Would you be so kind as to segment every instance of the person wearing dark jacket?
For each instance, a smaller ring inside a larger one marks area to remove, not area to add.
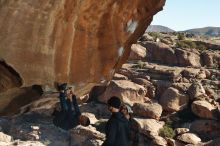
[[[132,123],[135,122],[133,118],[133,112],[131,108],[128,104],[123,104],[120,109],[120,111],[129,122],[130,136],[130,142],[129,146],[137,146],[139,141],[139,134],[138,134],[139,132],[137,127],[135,126],[137,125]]]
[[[65,83],[60,86],[60,95],[59,95],[61,111],[56,113],[53,121],[55,125],[65,130],[68,130],[80,124],[84,126],[88,126],[90,123],[90,122],[89,118],[81,114],[76,98],[76,96],[74,95],[71,87],[67,88],[67,84]]]
[[[129,144],[129,125],[128,121],[123,115],[121,112],[119,112],[120,107],[121,103],[120,99],[118,97],[112,96],[108,101],[108,108],[111,113],[112,111],[112,114],[106,125],[105,134],[106,132],[106,139],[103,144],[102,146],[128,146]]]

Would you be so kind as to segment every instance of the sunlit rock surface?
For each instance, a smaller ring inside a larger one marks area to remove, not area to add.
[[[81,95],[89,91],[95,84],[107,81],[111,79],[116,69],[120,67],[123,62],[128,58],[131,44],[135,42],[143,33],[152,20],[153,15],[161,10],[166,0],[104,0],[37,0],[0,0],[0,88],[0,92],[4,92],[15,87],[25,87],[35,85],[47,85],[52,88],[54,83],[67,82],[74,86],[77,95]]]
[[[130,46],[145,30],[152,19],[152,16],[161,9],[164,4],[164,0],[136,0],[132,1],[126,0],[121,1],[109,0],[102,1],[98,0],[87,0],[85,1],[77,0],[0,0],[0,59],[15,70],[22,80],[22,86],[29,86],[35,84],[47,84],[52,85],[55,81],[60,82],[67,82],[79,85],[91,83],[96,83],[102,80],[106,80],[111,78],[114,71],[128,56]]]

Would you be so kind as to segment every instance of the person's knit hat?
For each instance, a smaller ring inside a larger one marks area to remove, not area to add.
[[[108,103],[108,105],[113,107],[119,109],[121,105],[121,101],[118,97],[114,96],[110,98],[107,103]]]
[[[60,84],[58,88],[60,89],[58,90],[66,90],[67,88],[67,83],[64,83]]]

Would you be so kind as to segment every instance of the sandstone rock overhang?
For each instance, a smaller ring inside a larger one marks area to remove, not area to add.
[[[165,3],[165,0],[76,0],[0,0],[0,59],[16,72],[16,76],[19,76],[23,87],[36,84],[41,85],[48,85],[52,86],[55,82],[67,82],[76,86],[76,91],[79,95],[88,91],[93,85],[101,82],[110,80],[116,69],[120,67],[126,60],[129,56],[131,44],[135,42],[144,32],[152,20],[153,15],[160,11]],[[0,82],[4,82],[3,78]]]

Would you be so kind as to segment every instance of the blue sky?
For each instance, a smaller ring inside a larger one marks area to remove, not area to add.
[[[211,26],[220,27],[220,0],[166,0],[166,3],[163,11],[161,11],[154,16],[154,19],[152,23],[154,25],[163,25],[171,28],[177,31],[190,29],[193,28],[197,28]]]

